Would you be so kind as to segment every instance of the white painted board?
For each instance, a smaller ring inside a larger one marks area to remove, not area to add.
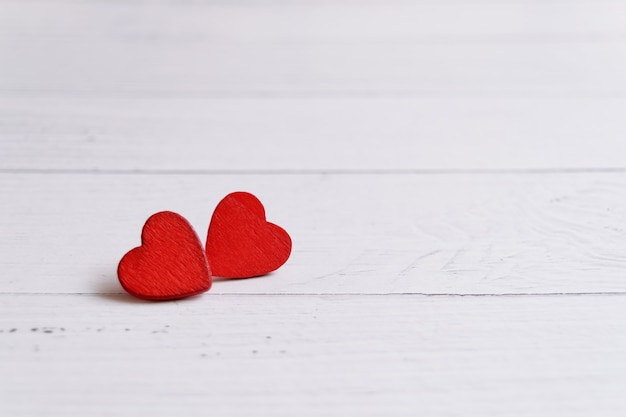
[[[259,279],[216,282],[213,293],[453,293],[460,294],[625,292],[626,255],[626,174],[550,174],[330,175],[209,175],[49,174],[2,174],[0,178],[5,204],[0,206],[0,226],[4,238],[0,240],[1,290],[10,293],[82,293],[121,292],[115,273],[116,264],[125,252],[138,245],[142,224],[153,212],[173,210],[188,218],[204,241],[212,212],[219,200],[231,191],[242,190],[254,193],[265,203],[268,219],[283,226],[292,236],[295,245],[291,260],[275,274]]]
[[[7,416],[74,415],[162,416],[249,415],[294,416],[396,415],[555,416],[622,416],[626,408],[626,338],[623,329],[626,318],[623,296],[507,297],[339,296],[252,296],[212,294],[172,303],[148,303],[133,300],[130,296],[56,296],[0,295],[0,367],[5,383],[0,384],[0,412]]]
[[[17,170],[194,171],[274,171],[427,170],[494,170],[625,169],[626,99],[510,99],[314,98],[302,99],[271,98],[189,99],[159,98],[60,98],[0,97],[0,170],[5,171]]]
[[[361,2],[321,5],[310,2],[286,6],[282,3],[267,6],[190,3],[56,2],[0,2],[0,59],[0,92],[36,95],[122,96],[337,95],[534,96],[625,96],[626,46],[623,22],[626,9],[620,2],[581,3],[538,2],[470,4],[404,3],[390,5],[380,0],[371,4]]]

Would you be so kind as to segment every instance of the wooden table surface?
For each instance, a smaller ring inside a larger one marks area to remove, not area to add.
[[[626,4],[618,1],[498,0],[439,1],[331,0],[204,1],[0,0],[0,416],[19,416],[625,416],[626,403]],[[173,210],[187,217],[203,238],[214,207],[223,196],[238,189],[253,192],[265,203],[268,218],[289,230],[295,244],[290,261],[274,275],[248,280],[217,280],[209,293],[183,301],[155,303],[136,300],[121,289],[115,273],[120,256],[138,244],[142,223],[156,211]]]

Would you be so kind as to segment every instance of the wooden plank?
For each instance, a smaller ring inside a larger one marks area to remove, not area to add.
[[[292,236],[295,249],[289,262],[275,274],[259,279],[216,282],[212,293],[326,294],[345,293],[456,293],[460,294],[625,292],[626,239],[623,214],[626,209],[626,174],[440,175],[200,175],[54,174],[0,174],[0,230],[4,231],[0,246],[0,290],[5,293],[91,293],[122,292],[115,275],[116,264],[125,252],[138,245],[141,227],[150,214],[168,209],[186,216],[203,239],[216,202],[231,191],[243,190],[255,193],[265,203],[269,220],[284,226]]]
[[[174,303],[139,303],[126,296],[0,296],[0,410],[7,416],[63,415],[137,415],[137,410],[153,416],[248,415],[266,416],[424,415],[435,416],[529,416],[541,414],[576,416],[622,416],[626,410],[626,361],[626,337],[623,331],[626,321],[623,296],[505,297],[337,296],[241,296],[211,295]]]
[[[261,7],[249,5],[232,6],[198,5],[91,2],[85,4],[0,2],[2,35],[0,39],[0,92],[5,94],[134,95],[314,95],[357,94],[509,96],[513,95],[564,96],[626,95],[626,45],[623,24],[626,7],[618,2],[604,2],[600,5],[532,2],[513,4],[399,4],[389,8],[385,3],[329,5],[302,4],[291,7],[280,5]]]
[[[107,170],[202,170],[235,171],[258,170],[497,170],[615,168],[625,167],[622,156],[626,151],[626,99],[385,99],[381,98],[257,99],[138,99],[34,98],[0,98],[0,168],[4,170],[34,169]]]
[[[310,45],[206,45],[167,49],[122,43],[116,45],[96,46],[90,44],[66,45],[56,50],[45,42],[7,43],[1,48],[8,64],[0,67],[0,90],[3,94],[109,96],[281,96],[348,96],[371,95],[396,96],[547,97],[626,96],[626,82],[622,76],[626,71],[626,43],[550,44],[482,44],[458,45],[377,43]],[[46,72],[39,71],[45,66]]]
[[[579,2],[545,1],[438,1],[396,1],[391,3],[385,0],[329,1],[308,0],[304,1],[193,1],[177,2],[155,1],[147,3],[51,0],[46,2],[36,1],[0,1],[0,31],[3,35],[29,37],[39,35],[47,35],[73,42],[84,40],[125,40],[131,42],[174,42],[181,43],[194,41],[263,42],[343,41],[359,39],[414,40],[440,42],[464,40],[469,41],[513,41],[538,39],[567,42],[583,39],[610,39],[624,34],[623,18],[626,13],[626,5],[616,1]]]

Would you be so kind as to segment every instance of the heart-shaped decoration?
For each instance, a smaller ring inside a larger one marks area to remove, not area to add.
[[[218,205],[213,214],[207,236],[206,253],[213,275],[226,278],[247,278],[267,274],[277,269],[285,263],[290,256],[292,244],[289,234],[282,228],[266,221],[264,206],[254,195],[244,192],[235,192],[226,196]]]
[[[169,300],[182,298],[202,293],[209,290],[212,284],[211,274],[202,245],[197,235],[189,223],[181,216],[172,212],[165,211],[153,215],[146,221],[141,234],[142,245],[133,249],[124,255],[118,266],[118,277],[121,284],[129,293],[139,298],[151,300]]]

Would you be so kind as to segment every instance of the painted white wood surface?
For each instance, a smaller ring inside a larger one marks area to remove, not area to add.
[[[0,402],[4,416],[79,415],[229,416],[250,415],[293,416],[397,415],[558,416],[619,416],[626,406],[626,336],[623,330],[626,319],[623,296],[465,297],[382,296],[253,296],[208,295],[174,303],[145,303],[126,296],[0,296],[0,331],[4,402]]]
[[[294,95],[327,94],[529,96],[625,96],[626,48],[624,25],[626,7],[620,2],[523,2],[515,4],[479,3],[457,4],[362,2],[318,5],[314,2],[240,5],[191,3],[51,2],[47,4],[13,1],[0,3],[2,28],[0,39],[3,63],[0,67],[0,92],[38,94],[127,96],[132,95]]]
[[[4,272],[0,284],[6,292],[89,293],[122,291],[115,279],[115,264],[128,249],[139,245],[140,228],[151,213],[171,209],[187,217],[204,240],[213,209],[224,195],[235,190],[249,190],[266,202],[267,218],[284,226],[294,238],[294,250],[291,260],[275,274],[264,278],[217,282],[212,291],[218,293],[450,293],[461,294],[626,292],[626,174],[580,174],[374,175],[255,175],[5,174],[0,177],[1,188],[12,203],[0,206],[0,223],[4,238],[0,242],[0,264]]]
[[[0,1],[0,384],[0,416],[72,415],[238,415],[623,416],[626,412],[625,264],[626,174],[624,166],[626,105],[626,5],[616,1],[321,1],[185,1],[117,2],[90,0]],[[294,256],[282,269],[268,277],[241,281],[217,281],[209,294],[174,303],[145,303],[123,294],[115,278],[115,266],[123,253],[139,243],[140,226],[149,215],[165,208],[183,213],[204,237],[212,209],[221,197],[234,190],[251,190],[265,202],[269,219],[282,225],[294,236]]]
[[[214,99],[162,98],[64,98],[0,97],[0,136],[0,170],[64,170],[219,171],[422,170],[509,170],[602,169],[625,168],[626,99],[522,99],[346,98],[228,98]]]

